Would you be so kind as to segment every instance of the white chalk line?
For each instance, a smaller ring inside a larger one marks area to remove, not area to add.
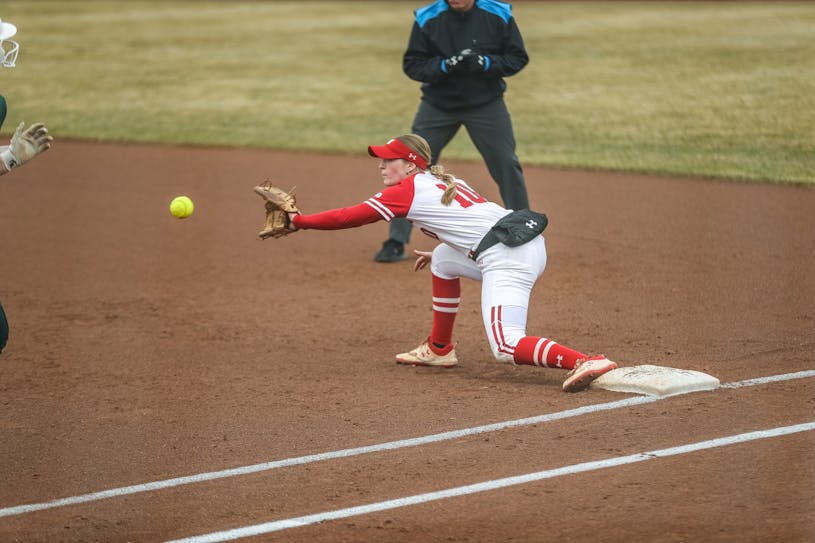
[[[815,421],[807,423],[744,433],[673,447],[583,463],[532,473],[493,480],[354,507],[258,524],[169,541],[165,543],[216,543],[260,535],[292,528],[305,526],[321,522],[356,516],[499,489],[562,476],[636,463],[653,459],[691,453],[703,450],[815,430]]]
[[[121,487],[43,502],[0,508],[0,518],[145,492],[171,488],[179,486],[256,473],[281,468],[384,451],[417,446],[512,428],[554,421],[594,413],[656,402],[667,397],[651,396],[638,396],[601,404],[596,404],[554,413],[424,436],[341,450],[302,456],[216,471],[190,475]],[[722,385],[724,387],[735,388],[815,376],[815,370],[810,370],[749,380]]]
[[[815,376],[815,370],[804,370],[804,371],[752,379],[729,383],[723,383],[720,388],[739,388],[772,383],[809,377]]]

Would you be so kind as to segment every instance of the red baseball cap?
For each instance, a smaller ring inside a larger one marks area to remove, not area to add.
[[[384,145],[378,146],[374,145],[368,146],[368,152],[370,156],[388,160],[395,159],[403,159],[413,163],[423,170],[427,168],[427,161],[417,153],[411,149],[406,144],[395,138],[390,140]]]

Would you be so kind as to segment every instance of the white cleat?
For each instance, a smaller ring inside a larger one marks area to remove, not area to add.
[[[445,355],[438,355],[430,349],[429,342],[427,340],[418,347],[408,352],[395,355],[397,364],[417,366],[428,366],[449,368],[456,366],[458,362],[454,347]]]
[[[592,381],[617,367],[616,363],[608,359],[603,355],[599,355],[583,360],[578,360],[574,368],[570,371],[565,380],[562,387],[565,392],[577,392],[588,388]]]

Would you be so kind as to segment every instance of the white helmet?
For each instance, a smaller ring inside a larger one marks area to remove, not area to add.
[[[15,66],[16,59],[19,52],[19,44],[15,41],[8,39],[15,35],[17,31],[16,26],[10,23],[4,22],[0,18],[0,65],[11,68]]]

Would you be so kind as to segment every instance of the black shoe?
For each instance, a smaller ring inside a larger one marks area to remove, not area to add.
[[[404,244],[401,243],[392,239],[390,239],[383,243],[382,249],[375,255],[374,261],[384,263],[398,262],[407,258],[404,249]]]

